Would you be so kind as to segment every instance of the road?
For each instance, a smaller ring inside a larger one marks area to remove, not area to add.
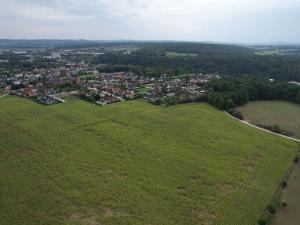
[[[3,94],[5,95],[0,95],[0,99],[1,98],[8,96],[10,94]]]
[[[290,137],[280,134],[276,133],[266,129],[259,127],[248,122],[243,120],[238,119],[234,117],[225,111],[224,112],[225,114],[233,119],[238,121],[249,126],[263,131],[269,133],[271,133],[278,136],[291,140],[295,141],[299,143],[300,143],[300,140],[296,138]]]
[[[300,199],[300,166],[300,162],[297,164],[288,180],[288,186],[283,192],[280,197],[283,200],[287,202],[287,207],[278,211],[274,217],[272,219],[270,224],[273,225],[296,225],[300,224],[300,203],[299,205]],[[287,137],[287,136],[276,133],[270,131],[254,125],[246,121],[240,120],[232,116],[228,113],[225,110],[225,114],[232,118],[241,122],[242,123],[247,125],[258,129],[268,133],[271,133],[278,136],[295,141],[299,143],[300,143],[300,140],[296,138]]]
[[[283,200],[287,202],[287,207],[278,211],[272,220],[270,224],[273,225],[296,225],[300,224],[300,203],[299,205],[300,199],[299,191],[300,189],[300,163],[298,163],[292,173],[288,181],[288,186],[286,190],[284,190],[280,197]],[[300,140],[296,138],[288,137],[284,135],[275,133],[271,131],[262,128],[254,125],[246,121],[237,119],[225,111],[224,111],[226,115],[227,115],[232,118],[239,121],[244,124],[248,125],[248,126],[256,128],[265,132],[271,133],[281,137],[289,139],[297,142],[300,143]]]
[[[299,225],[300,223],[300,203],[299,205],[300,200],[300,196],[299,192],[300,188],[300,163],[298,163],[292,173],[288,181],[288,185],[286,189],[284,191],[281,196],[281,199],[287,202],[287,204],[286,208],[279,210],[271,221],[270,225]]]
[[[52,97],[58,101],[61,101],[59,102],[65,103],[66,101],[62,99],[57,97],[54,95],[50,95],[50,97]]]

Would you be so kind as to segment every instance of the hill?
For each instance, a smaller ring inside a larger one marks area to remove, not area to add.
[[[66,47],[80,47],[91,46],[99,44],[100,42],[84,40],[65,40],[45,39],[38,39],[34,40],[22,39],[0,39],[0,48],[45,48]]]
[[[291,141],[250,128],[228,117],[221,112],[206,104],[189,104],[166,107],[155,106],[139,101],[126,102],[100,107],[80,100],[74,99],[64,104],[49,106],[43,106],[27,100],[11,96],[0,99],[0,196],[0,224],[29,225],[91,224],[95,225],[154,224],[168,225],[179,224],[219,224],[254,225],[275,192],[288,169],[298,149],[298,145]]]

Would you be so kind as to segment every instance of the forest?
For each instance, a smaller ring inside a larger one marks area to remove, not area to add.
[[[259,100],[284,100],[300,104],[300,86],[281,81],[270,81],[269,79],[248,77],[238,78],[228,77],[218,80],[214,80],[207,83],[205,88],[207,93],[207,101],[216,107],[223,110],[226,109],[231,109],[236,106],[240,106],[244,105],[250,101]]]
[[[129,54],[125,54],[118,52],[110,52],[100,56],[94,61],[97,63],[109,64],[109,66],[102,68],[103,72],[122,67],[128,70],[144,72],[147,71],[152,75],[159,75],[165,73],[172,75],[177,75],[187,73],[219,73],[223,75],[238,76],[250,76],[271,78],[281,80],[296,81],[300,81],[300,54],[272,55],[261,55],[255,54],[256,50],[252,48],[234,45],[209,44],[189,43],[139,43],[140,49]],[[176,57],[168,57],[168,52],[177,53],[186,53],[186,56],[180,54]]]
[[[61,41],[62,42],[48,43],[47,52],[53,48],[60,49],[70,49],[95,46],[105,49],[117,49],[122,47],[134,50],[128,52],[112,50],[105,50],[105,54],[96,57],[92,59],[77,56],[76,61],[84,61],[98,66],[99,72],[131,71],[140,74],[146,74],[150,76],[159,76],[163,74],[174,76],[192,73],[217,73],[223,76],[231,76],[235,77],[246,76],[271,78],[276,80],[293,81],[300,81],[300,46],[252,46],[232,45],[205,43],[181,42],[117,42],[107,43],[91,42],[85,43]],[[22,70],[31,70],[35,68],[49,68],[61,65],[59,64],[53,60],[40,58],[32,62],[28,61],[25,57],[12,54],[0,55],[0,59],[8,59],[8,63],[2,63],[0,66],[1,72],[10,71],[15,69]],[[39,43],[16,42],[22,47],[27,46],[34,46],[33,43],[43,46],[47,45],[46,41]],[[18,46],[15,42],[9,43],[1,41],[0,44],[10,46]]]

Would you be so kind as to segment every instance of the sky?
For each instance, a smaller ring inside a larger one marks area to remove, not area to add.
[[[29,39],[79,39],[102,40],[174,40],[197,41],[255,43],[285,42],[290,43],[300,43],[300,0],[180,0],[0,0],[0,38]]]

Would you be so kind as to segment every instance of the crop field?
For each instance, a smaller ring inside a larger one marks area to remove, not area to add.
[[[255,225],[262,212],[272,198],[296,154],[299,146],[295,142],[251,128],[228,117],[223,113],[206,104],[198,103],[179,105],[170,107],[154,106],[142,101],[129,101],[101,107],[72,97],[67,103],[48,106],[43,106],[22,98],[8,96],[0,100],[0,225],[122,225],[126,224],[143,225]]]
[[[195,53],[186,53],[172,52],[168,52],[166,53],[167,57],[173,58],[180,57],[195,57],[198,55]]]
[[[300,52],[299,53],[299,48],[288,48],[286,49],[278,49],[262,50],[256,51],[255,54],[258,55],[264,56],[269,55],[284,55],[299,54]]]
[[[251,123],[256,124],[271,125],[269,126],[275,125],[279,125],[282,129],[293,133],[292,136],[300,139],[300,105],[295,104],[283,101],[253,101],[242,107],[238,107],[238,110],[241,111],[246,120],[250,121]]]

